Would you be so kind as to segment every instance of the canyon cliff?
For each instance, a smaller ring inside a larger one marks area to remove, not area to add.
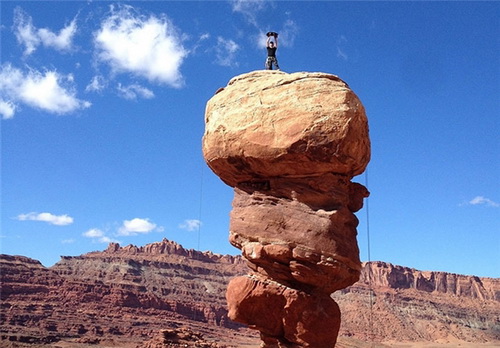
[[[246,261],[240,256],[221,255],[187,249],[172,241],[165,240],[140,247],[131,245],[122,247],[112,243],[106,250],[77,256],[65,256],[54,266],[47,268],[35,260],[21,256],[0,255],[1,285],[0,347],[80,347],[103,346],[152,348],[189,346],[196,347],[258,347],[259,338],[255,333],[229,320],[224,295],[229,280],[246,273]],[[381,262],[362,263],[360,281],[349,287],[335,292],[332,296],[339,305],[343,316],[337,347],[368,347],[370,342],[381,342],[380,347],[390,347],[392,342],[467,342],[500,344],[500,279],[460,275],[441,272],[422,271]]]

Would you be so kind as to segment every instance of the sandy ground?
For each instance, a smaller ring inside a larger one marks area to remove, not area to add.
[[[416,343],[402,344],[402,343],[387,345],[387,347],[396,348],[500,348],[500,343],[485,343],[487,344],[475,343],[463,342],[461,343],[447,343],[443,344],[433,343]]]
[[[485,344],[471,343],[457,343],[441,344],[431,343],[391,344],[386,344],[376,343],[372,344],[366,343],[362,345],[350,344],[346,345],[339,343],[335,348],[500,348],[500,343],[489,343]],[[8,345],[4,347],[21,348],[35,347],[44,348],[118,348],[116,347],[125,348],[134,348],[138,345],[103,345],[93,345],[73,343],[63,342],[50,345],[41,345],[39,346],[19,344]],[[239,345],[238,348],[259,348],[261,345]]]
[[[408,343],[387,342],[383,343],[369,343],[341,337],[338,341],[335,348],[500,348],[500,342],[492,343],[475,343],[465,342],[443,343],[414,342]],[[26,344],[18,342],[10,342],[0,341],[0,346],[7,348],[94,348],[137,348],[137,342],[128,342],[126,345],[122,342],[104,341],[97,345],[73,342],[69,341],[60,341],[56,343],[49,344],[35,345]],[[254,340],[253,342],[243,343],[230,346],[240,348],[258,348],[261,346]]]
[[[472,343],[468,342],[446,343],[441,344],[439,343],[421,343],[417,342],[407,343],[373,343],[359,342],[348,340],[340,339],[335,348],[500,348],[500,342],[496,343]],[[259,345],[248,344],[250,345],[238,345],[238,348],[258,348],[261,346]]]
[[[467,343],[452,343],[440,344],[432,343],[410,344],[398,344],[389,346],[392,348],[484,348],[488,347],[491,348],[493,347],[498,348],[500,347],[500,343],[488,343],[484,344],[476,343],[471,343],[465,342]]]

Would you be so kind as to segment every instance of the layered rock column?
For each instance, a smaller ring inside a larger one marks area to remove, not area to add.
[[[260,331],[264,347],[334,347],[340,324],[340,312],[338,306],[330,297],[331,293],[355,283],[359,278],[361,267],[356,237],[358,220],[353,213],[361,208],[368,192],[364,186],[350,181],[353,177],[363,172],[370,159],[370,145],[366,115],[361,102],[344,81],[333,75],[321,73],[287,73],[276,71],[256,71],[233,78],[225,88],[221,88],[207,103],[205,119],[206,127],[203,139],[203,152],[207,164],[224,182],[234,188],[235,194],[230,219],[230,243],[241,250],[250,268],[249,274],[231,280],[226,295],[231,319],[244,323]]]

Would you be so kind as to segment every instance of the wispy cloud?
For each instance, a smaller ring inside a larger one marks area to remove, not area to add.
[[[200,35],[198,39],[192,47],[191,47],[189,51],[191,55],[195,55],[202,44],[206,41],[210,39],[211,35],[208,33],[204,33]]]
[[[248,22],[256,27],[259,27],[259,24],[257,22],[257,17],[259,12],[265,9],[269,2],[265,0],[230,0],[231,8],[232,6],[232,11],[237,13],[241,13]]]
[[[139,97],[146,99],[150,99],[154,97],[154,92],[149,89],[144,87],[137,84],[127,85],[129,86],[122,86],[120,82],[117,87],[117,89],[119,93],[119,95],[126,99],[133,100],[137,99]]]
[[[183,83],[180,67],[188,52],[182,45],[181,36],[173,25],[165,16],[157,17],[153,15],[147,16],[140,15],[130,6],[111,6],[111,14],[101,23],[101,27],[95,34],[95,42],[98,52],[99,60],[109,64],[114,72],[128,72],[147,79],[152,82],[165,84],[175,87],[181,87]]]
[[[61,240],[61,244],[72,244],[76,242],[76,240],[71,238],[72,239],[67,239]]]
[[[258,25],[258,31],[254,34],[250,36],[253,43],[256,47],[260,49],[266,46],[267,37],[266,36],[267,31],[270,30],[277,31],[279,35],[278,38],[278,42],[280,47],[293,47],[296,39],[300,32],[300,28],[296,21],[291,19],[287,19],[281,26],[277,25],[274,27],[267,30],[262,29]]]
[[[240,48],[238,44],[232,40],[221,38],[223,37],[217,37],[217,44],[215,48],[216,58],[216,63],[222,66],[228,66],[226,67],[234,66],[238,66],[238,62],[236,60],[236,54]]]
[[[99,75],[95,75],[92,79],[90,83],[86,86],[85,91],[88,92],[99,92],[103,91],[107,84],[103,76]]]
[[[346,61],[348,60],[348,56],[346,52],[345,53],[344,45],[347,41],[347,38],[343,35],[341,35],[341,36],[337,38],[337,57],[342,59]]]
[[[337,57],[342,59],[346,61],[348,60],[348,57],[346,53],[339,47],[337,47]]]
[[[19,7],[16,7],[14,11],[14,22],[13,29],[18,42],[25,47],[24,54],[29,55],[35,51],[39,45],[44,45],[42,46],[53,48],[59,51],[68,51],[72,49],[72,42],[77,30],[76,18],[74,19],[57,33],[54,32],[47,28],[43,28],[37,29],[33,24],[32,18]]]
[[[3,101],[3,118],[13,118],[15,110],[14,103],[19,102],[23,103],[31,107],[40,109],[50,113],[61,114],[65,114],[90,107],[92,103],[77,98],[74,86],[74,79],[72,74],[63,75],[54,70],[41,72],[31,69],[25,72],[13,67],[8,62],[0,67],[0,97]]]
[[[295,40],[300,31],[299,27],[296,22],[290,19],[289,19],[285,21],[279,34],[279,44],[282,46],[289,47],[293,47],[295,42]]]
[[[105,232],[100,229],[96,228],[94,228],[87,231],[82,234],[85,237],[93,239],[93,241],[101,243],[112,243],[110,242],[120,243],[120,241],[111,238],[107,236],[106,236]]]
[[[17,220],[22,221],[37,221],[46,222],[53,225],[57,225],[62,226],[72,224],[74,220],[73,218],[67,215],[56,215],[49,213],[40,213],[32,212],[25,214],[21,214],[16,217]]]
[[[14,115],[16,110],[16,106],[12,101],[8,101],[0,100],[0,114],[2,117],[2,119],[9,119],[13,118]]]
[[[117,230],[117,235],[124,236],[132,236],[140,234],[146,234],[151,232],[156,231],[160,232],[164,230],[164,228],[155,224],[147,219],[135,218],[131,220],[124,220],[122,226]]]
[[[188,219],[183,222],[184,223],[179,224],[179,228],[189,231],[195,231],[199,230],[202,224],[203,223],[199,220],[195,219]]]
[[[488,198],[481,196],[477,196],[468,202],[467,203],[467,204],[472,205],[484,205],[492,207],[500,207],[500,203],[494,201]]]

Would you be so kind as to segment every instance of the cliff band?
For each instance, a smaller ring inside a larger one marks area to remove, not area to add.
[[[241,256],[220,255],[187,249],[172,241],[164,240],[144,246],[119,246],[113,243],[104,251],[77,256],[65,256],[54,266],[46,268],[37,261],[21,256],[0,255],[0,346],[5,348],[22,347],[81,347],[86,344],[95,347],[109,347],[109,341],[116,347],[153,348],[158,341],[165,341],[165,334],[183,328],[204,336],[215,347],[257,347],[259,339],[254,333],[237,326],[229,318],[224,296],[229,279],[246,273],[245,263]],[[337,348],[358,347],[371,347],[375,341],[379,347],[394,347],[419,342],[454,343],[453,347],[487,344],[500,346],[500,278],[483,278],[439,272],[422,271],[381,262],[363,264],[360,281],[345,289],[335,292],[333,296],[342,310],[342,321]],[[191,336],[191,346],[203,347],[192,342],[200,339]]]

